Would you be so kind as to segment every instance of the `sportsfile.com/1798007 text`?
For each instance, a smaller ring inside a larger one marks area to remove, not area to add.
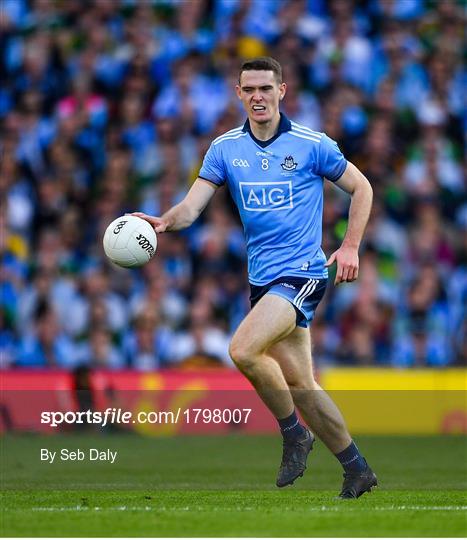
[[[83,411],[41,411],[41,423],[55,427],[65,424],[95,424],[104,427],[111,424],[176,424],[180,423],[191,424],[247,424],[252,408],[226,408],[222,409],[218,408],[178,408],[172,411],[140,411],[135,413],[131,411],[125,411],[120,408],[108,408],[103,411],[93,411],[89,410]]]

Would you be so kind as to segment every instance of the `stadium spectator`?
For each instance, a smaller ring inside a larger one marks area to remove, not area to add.
[[[60,328],[57,317],[51,306],[46,300],[41,300],[37,306],[34,313],[34,321],[32,329],[28,332],[24,333],[21,340],[17,357],[15,363],[21,367],[61,368],[70,369],[74,368],[79,362],[76,345]]]
[[[198,299],[191,303],[188,324],[186,330],[183,330],[174,337],[174,341],[172,349],[173,360],[183,365],[219,365],[224,364],[232,367],[233,365],[228,352],[230,340],[228,335],[215,320],[212,306],[208,300]]]
[[[126,366],[123,356],[117,347],[113,344],[111,335],[105,327],[94,326],[91,330],[88,338],[78,350],[79,363],[96,369],[120,369]]]
[[[400,308],[400,315],[396,320],[393,363],[397,365],[423,365],[440,366],[449,364],[452,360],[452,345],[449,341],[449,309],[446,293],[439,274],[428,263],[420,268],[416,278],[409,285]]]
[[[172,332],[164,326],[158,324],[158,319],[154,311],[147,309],[141,311],[135,318],[133,322],[133,327],[125,336],[123,342],[123,347],[125,355],[127,359],[127,364],[133,368],[142,371],[147,371],[166,367],[173,358],[172,351],[173,341]]]

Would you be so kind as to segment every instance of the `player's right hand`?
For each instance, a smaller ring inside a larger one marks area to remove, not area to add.
[[[156,233],[161,233],[165,232],[167,228],[167,224],[162,218],[148,215],[142,212],[134,212],[129,214],[140,218],[145,220],[152,225]]]
[[[337,264],[337,270],[334,285],[338,285],[339,283],[355,281],[358,277],[359,267],[359,263],[358,248],[350,247],[344,244],[331,255],[325,264],[325,267],[329,267],[336,262]]]

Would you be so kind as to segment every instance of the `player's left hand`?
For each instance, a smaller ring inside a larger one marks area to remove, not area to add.
[[[337,270],[334,285],[336,285],[342,282],[350,282],[354,281],[358,278],[359,262],[358,250],[359,249],[343,245],[339,249],[332,253],[325,265],[327,267],[331,266],[335,261],[337,264]]]

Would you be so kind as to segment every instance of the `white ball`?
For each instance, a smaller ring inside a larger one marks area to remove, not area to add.
[[[144,265],[154,256],[157,246],[157,239],[156,234],[152,226],[146,221],[138,217],[130,215],[124,215],[114,220],[106,229],[103,239],[103,245],[105,253],[110,260],[119,266],[127,268],[138,267]]]

